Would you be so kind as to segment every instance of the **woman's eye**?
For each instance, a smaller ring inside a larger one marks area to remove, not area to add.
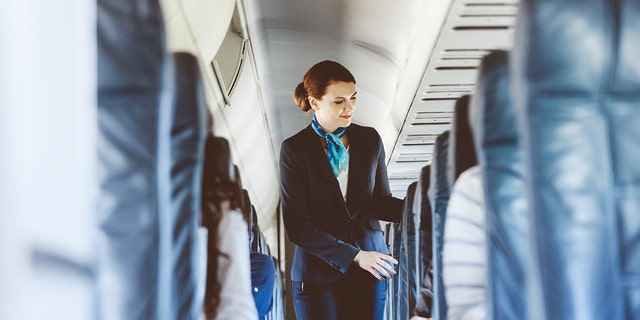
[[[343,100],[339,100],[341,101],[334,101],[335,104],[342,104],[343,102]]]
[[[354,96],[350,98],[352,99],[350,100],[356,100],[357,99],[356,96]]]

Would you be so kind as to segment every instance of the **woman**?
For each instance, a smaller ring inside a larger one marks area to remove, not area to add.
[[[293,285],[294,305],[297,319],[382,319],[386,295],[386,281],[381,281],[396,273],[394,266],[398,262],[389,255],[378,219],[399,222],[402,210],[402,200],[391,197],[386,170],[384,149],[379,134],[372,128],[350,123],[356,104],[355,78],[344,66],[332,61],[322,61],[309,69],[294,93],[294,99],[302,111],[312,111],[314,116],[310,125],[283,142],[280,155],[281,199],[284,222],[288,237],[296,246],[291,274]]]
[[[251,280],[249,256],[249,242],[247,230],[246,215],[241,211],[242,205],[242,190],[239,186],[237,178],[231,178],[234,171],[228,143],[225,139],[209,134],[206,140],[202,187],[202,225],[207,228],[207,257],[205,294],[203,306],[204,318],[209,319],[232,319],[257,320],[258,316],[251,289]]]

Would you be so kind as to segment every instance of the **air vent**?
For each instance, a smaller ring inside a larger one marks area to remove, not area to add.
[[[491,6],[489,7],[500,6],[511,6],[515,7],[518,5],[515,3],[511,3],[501,2],[503,3],[497,2],[493,2],[495,3],[466,3],[465,6],[468,7],[486,7]]]
[[[447,113],[425,112],[418,112],[413,118],[411,122],[411,126],[422,125],[445,124],[450,124],[452,117],[452,113]]]
[[[503,2],[471,2],[465,3],[460,12],[458,16],[463,18],[482,17],[516,17],[517,11],[518,1],[505,1]]]
[[[440,71],[451,70],[473,70],[478,68],[475,66],[443,66],[441,67],[436,67],[435,69]]]
[[[407,135],[402,143],[402,146],[410,146],[429,145],[433,145],[438,135],[439,134],[413,134],[411,135]]]
[[[475,84],[436,84],[434,85],[429,85],[426,90],[426,94],[446,92],[453,92],[470,93],[475,89]]]
[[[518,15],[515,13],[495,14],[475,13],[464,13],[466,14],[462,14],[458,17],[465,18],[491,18],[495,17],[498,18],[514,18]]]
[[[454,101],[459,97],[455,96],[457,97],[442,97],[426,98],[422,98],[421,101],[425,101],[423,102],[430,101]]]
[[[450,101],[455,101],[451,104],[455,103],[456,99],[465,94],[473,93],[473,91],[468,91],[456,90],[454,91],[448,91],[436,92],[428,93],[425,97],[421,98],[421,102],[435,101],[439,101],[443,102]]]
[[[453,30],[458,31],[480,31],[499,30],[507,30],[512,28],[509,26],[458,26],[453,28]]]
[[[406,154],[401,154],[396,158],[396,162],[402,163],[413,162],[425,162],[431,159],[431,153],[408,153]]]
[[[473,49],[446,49],[441,55],[440,60],[450,60],[471,59],[480,59],[490,52],[489,50]]]

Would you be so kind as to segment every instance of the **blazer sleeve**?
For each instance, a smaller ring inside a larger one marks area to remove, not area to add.
[[[374,214],[378,219],[393,222],[400,222],[402,216],[403,204],[403,200],[393,197],[390,191],[385,160],[385,155],[384,146],[379,135],[374,131],[378,141],[378,155],[375,179],[375,184],[373,194],[374,200],[376,205],[373,208]]]
[[[280,157],[281,197],[282,213],[286,231],[290,241],[306,251],[321,259],[338,271],[345,273],[359,251],[359,249],[316,227],[311,220],[307,205],[307,191],[309,182],[305,180],[308,175],[304,172],[305,168],[299,158],[302,151],[295,149],[290,141],[286,141],[282,144]]]

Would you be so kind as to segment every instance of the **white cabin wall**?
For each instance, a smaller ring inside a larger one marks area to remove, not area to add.
[[[225,102],[216,78],[211,67],[211,63],[226,34],[236,4],[235,0],[208,1],[204,0],[161,0],[165,18],[169,50],[176,52],[181,51],[191,53],[199,59],[208,104],[214,119],[214,131],[216,135],[224,137],[229,140],[234,162],[241,172],[243,187],[248,190],[252,203],[256,209],[261,229],[274,254],[277,247],[277,212],[279,200],[279,179],[277,171],[277,164],[270,137],[270,133],[264,112],[263,100],[254,60],[250,52],[246,58],[236,87],[230,98],[229,105]],[[241,15],[244,10],[240,7]]]
[[[0,319],[61,319],[78,320],[91,319],[95,312],[94,285],[91,267],[94,259],[95,205],[97,171],[96,134],[97,130],[96,65],[96,2],[80,0],[56,1],[0,1],[0,41],[3,45],[0,56],[0,184]]]

